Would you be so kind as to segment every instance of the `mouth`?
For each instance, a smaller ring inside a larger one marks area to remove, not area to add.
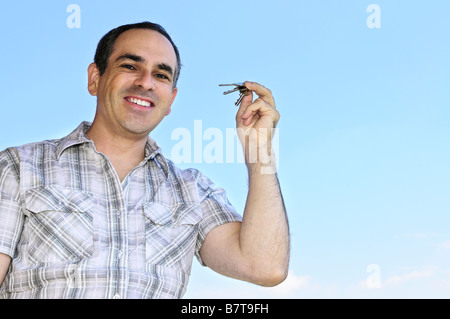
[[[132,96],[128,96],[123,99],[125,100],[132,105],[137,107],[150,108],[155,107],[155,104],[150,100],[140,98]]]

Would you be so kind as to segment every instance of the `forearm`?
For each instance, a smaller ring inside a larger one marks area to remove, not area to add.
[[[11,258],[7,255],[0,253],[0,287],[2,284],[4,279],[9,268],[10,262],[11,262]]]
[[[262,278],[272,277],[281,282],[286,277],[289,263],[289,254],[290,246],[288,221],[278,179],[274,168],[263,167],[260,163],[248,165],[249,171],[249,190],[240,233],[240,244],[242,255],[251,266],[252,272],[260,274]]]

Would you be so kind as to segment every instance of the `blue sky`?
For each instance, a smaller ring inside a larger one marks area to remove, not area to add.
[[[149,1],[80,1],[7,1],[0,12],[2,73],[0,89],[3,103],[0,121],[0,149],[20,144],[65,136],[82,121],[93,119],[96,100],[87,93],[87,67],[92,61],[97,43],[106,32],[119,25],[147,20],[162,24],[171,35],[180,50],[183,66],[179,83],[179,92],[171,113],[151,135],[160,145],[168,158],[177,141],[170,138],[176,128],[186,128],[194,133],[194,121],[201,120],[203,129],[217,128],[223,132],[234,125],[236,95],[223,96],[218,84],[250,80],[259,82],[272,90],[281,116],[279,124],[279,175],[290,222],[292,245],[290,274],[285,283],[275,288],[262,288],[220,276],[195,263],[185,298],[450,298],[450,171],[449,167],[450,67],[450,2],[444,0],[428,1],[334,0],[302,1]],[[240,212],[244,209],[247,183],[246,171],[242,163],[179,163],[183,167],[196,167],[227,190],[230,200]],[[377,4],[381,10],[381,28],[369,28],[366,21],[371,14],[366,9],[371,4]],[[80,28],[69,28],[66,21],[70,14],[66,9],[72,3],[80,7]],[[379,289],[367,284],[378,277]]]

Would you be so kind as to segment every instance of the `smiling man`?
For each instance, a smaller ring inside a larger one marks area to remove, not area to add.
[[[88,69],[88,88],[90,93],[97,97],[97,112],[92,125],[87,132],[87,136],[94,141],[98,151],[108,155],[121,180],[144,158],[144,150],[148,135],[170,111],[177,92],[175,71],[179,68],[177,64],[177,54],[169,39],[155,30],[133,28],[120,34],[114,45],[114,49],[109,59],[107,68],[102,72],[97,65],[101,62],[91,64]]]
[[[246,206],[242,218],[229,202],[224,191],[196,169],[181,170],[163,156],[158,146],[148,135],[171,111],[172,104],[177,94],[177,82],[181,66],[178,49],[164,29],[156,24],[145,22],[119,27],[106,34],[99,43],[94,61],[88,68],[88,90],[97,100],[97,109],[93,123],[84,122],[74,131],[64,138],[7,149],[0,154],[0,298],[180,298],[185,293],[194,256],[205,266],[227,276],[265,286],[277,285],[286,278],[289,259],[289,234],[286,214],[276,173],[262,174],[262,168],[275,162],[247,161],[249,184]],[[257,142],[258,147],[271,150],[271,135],[251,135],[250,131],[272,131],[279,119],[271,92],[257,83],[245,82],[251,93],[244,97],[236,116],[236,124],[244,147]],[[253,92],[259,97],[253,102]]]

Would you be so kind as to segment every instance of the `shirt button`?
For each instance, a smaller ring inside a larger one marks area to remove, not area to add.
[[[114,299],[121,299],[121,296],[117,293],[116,293],[113,298]]]
[[[118,259],[121,259],[123,255],[123,252],[120,250],[119,249],[118,253],[117,257],[118,255]]]

